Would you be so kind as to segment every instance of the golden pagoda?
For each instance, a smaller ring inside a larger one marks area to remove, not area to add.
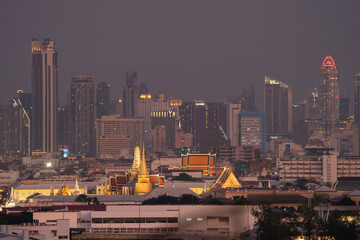
[[[139,170],[137,182],[135,185],[135,195],[145,195],[152,191],[152,185],[150,181],[149,176],[146,166],[144,144],[143,146],[143,150],[142,157]]]
[[[212,189],[216,189],[233,188],[241,188],[242,186],[237,179],[234,174],[231,168],[224,168],[224,169],[219,177],[211,188]]]
[[[135,180],[138,174],[139,169],[141,161],[140,156],[140,148],[139,146],[135,146],[134,153],[134,158],[132,168],[130,172],[131,174],[130,180]]]

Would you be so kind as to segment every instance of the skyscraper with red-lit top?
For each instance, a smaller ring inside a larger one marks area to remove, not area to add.
[[[327,56],[323,61],[321,69],[320,96],[320,102],[321,110],[320,114],[323,125],[323,131],[325,138],[331,135],[332,130],[335,126],[339,118],[339,102],[340,94],[338,80],[338,71],[334,61],[331,56]]]

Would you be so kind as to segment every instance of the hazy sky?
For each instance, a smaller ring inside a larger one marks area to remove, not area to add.
[[[243,86],[249,87],[252,83],[255,87],[257,106],[263,106],[263,91],[264,75],[268,74],[292,86],[294,102],[307,98],[310,91],[320,82],[320,67],[325,56],[332,55],[340,73],[340,84],[342,97],[347,96],[353,99],[353,75],[360,70],[360,1],[304,0],[209,1],[171,1],[167,0],[125,1],[12,1],[0,0],[0,80],[3,85],[0,89],[1,99],[11,96],[18,88],[31,92],[31,74],[30,43],[31,37],[36,36],[40,39],[49,38],[56,42],[56,47],[59,53],[59,87],[60,103],[66,103],[66,89],[70,84],[71,74],[95,74],[96,83],[106,80],[111,86],[112,97],[122,97],[122,88],[125,83],[125,71],[138,71],[138,80],[148,84],[151,94],[163,91],[168,95],[188,101],[199,99],[207,101],[222,101],[224,97],[239,95]]]

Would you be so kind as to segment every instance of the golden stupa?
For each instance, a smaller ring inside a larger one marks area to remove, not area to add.
[[[152,191],[152,185],[150,181],[149,176],[146,165],[145,157],[144,144],[143,146],[143,150],[142,157],[139,170],[137,182],[135,185],[135,195],[145,195]]]
[[[140,165],[141,165],[140,148],[139,146],[135,146],[134,153],[134,158],[132,167],[131,172],[130,170],[131,175],[130,179],[133,180],[135,180],[138,174]]]

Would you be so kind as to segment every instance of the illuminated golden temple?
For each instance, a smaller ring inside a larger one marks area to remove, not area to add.
[[[242,186],[235,176],[231,168],[224,168],[224,169],[219,177],[214,184],[211,189],[237,188],[241,188]]]
[[[135,195],[145,195],[152,191],[152,185],[150,181],[149,176],[147,169],[145,158],[145,152],[144,147],[143,145],[143,150],[142,157],[139,170],[137,182],[135,185]]]

